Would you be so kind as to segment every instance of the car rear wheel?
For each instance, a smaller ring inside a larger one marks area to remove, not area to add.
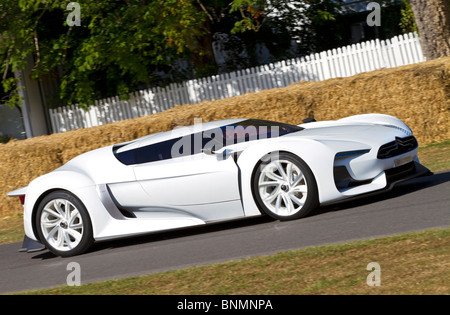
[[[316,181],[311,171],[304,161],[294,155],[287,153],[274,154],[266,161],[262,161],[255,170],[253,175],[252,184],[253,192],[256,203],[263,212],[276,219],[283,220],[290,220],[302,218],[307,215],[318,206],[318,195]]]
[[[46,196],[39,205],[36,216],[36,227],[40,239],[50,251],[59,256],[67,257],[80,254],[86,251],[93,243],[93,233],[91,221],[88,213],[85,207],[81,201],[71,193],[63,191],[55,191]]]

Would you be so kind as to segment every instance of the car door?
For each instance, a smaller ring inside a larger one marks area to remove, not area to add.
[[[184,154],[174,154],[173,148],[184,139],[190,141],[190,137],[171,139],[162,142],[142,147],[139,151],[138,163],[133,166],[136,179],[148,196],[152,203],[147,210],[158,209],[163,207],[185,211],[206,220],[215,220],[243,216],[243,211],[240,197],[238,168],[232,156],[227,156],[212,154],[206,154],[202,152],[202,147],[185,150]]]

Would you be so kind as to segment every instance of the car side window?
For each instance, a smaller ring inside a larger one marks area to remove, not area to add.
[[[171,139],[141,147],[127,151],[118,152],[119,146],[114,148],[114,153],[118,160],[126,165],[140,164],[165,160],[173,158],[198,154],[202,152],[206,149],[218,150],[225,146],[251,141],[279,137],[289,133],[304,130],[301,127],[274,122],[259,120],[246,120],[236,124],[228,125]]]

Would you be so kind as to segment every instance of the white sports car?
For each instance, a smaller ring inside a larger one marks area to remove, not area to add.
[[[289,220],[304,217],[319,206],[392,188],[394,184],[415,177],[430,174],[429,170],[420,164],[417,157],[418,144],[410,128],[395,117],[377,114],[351,116],[340,120],[319,122],[309,119],[299,126],[268,121],[249,119],[236,119],[197,124],[151,135],[126,143],[109,146],[80,155],[59,168],[32,181],[29,186],[12,192],[7,195],[19,197],[24,205],[25,250],[32,251],[46,247],[56,255],[71,256],[85,252],[94,242],[158,231],[188,227],[226,220],[266,214],[278,220]]]

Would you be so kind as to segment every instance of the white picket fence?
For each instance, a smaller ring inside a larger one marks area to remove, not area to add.
[[[163,88],[159,87],[133,92],[125,101],[115,97],[99,100],[86,111],[74,105],[54,109],[50,109],[51,124],[55,133],[81,128],[91,127],[122,120],[139,117],[164,111],[178,105],[193,104],[208,100],[221,99],[273,88],[285,87],[293,83],[304,81],[320,81],[338,77],[348,77],[359,73],[371,71],[383,68],[391,68],[425,61],[417,33],[409,33],[385,41],[375,40],[336,49],[303,57],[283,61],[205,78],[186,81],[180,84],[171,84]]]

